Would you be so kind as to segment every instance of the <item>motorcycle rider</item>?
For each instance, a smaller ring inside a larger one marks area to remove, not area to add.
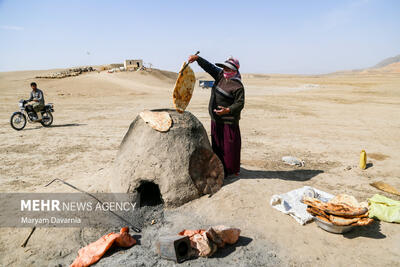
[[[30,94],[30,98],[27,100],[28,102],[32,101],[34,102],[32,105],[33,109],[36,113],[37,116],[35,121],[39,121],[43,118],[42,117],[40,110],[41,110],[44,108],[45,104],[43,91],[37,88],[37,84],[34,82],[30,83],[32,90]]]

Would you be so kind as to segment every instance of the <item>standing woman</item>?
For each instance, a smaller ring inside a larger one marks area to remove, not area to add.
[[[233,174],[239,175],[240,169],[241,136],[239,127],[240,113],[244,106],[245,98],[244,86],[241,81],[241,76],[239,72],[240,65],[238,60],[231,57],[227,59],[224,63],[216,63],[215,65],[196,55],[190,55],[188,61],[191,63],[196,61],[202,69],[211,75],[215,80],[214,84],[211,90],[211,95],[209,105],[209,112],[211,119],[211,128],[212,146],[213,150],[223,163],[226,176]]]

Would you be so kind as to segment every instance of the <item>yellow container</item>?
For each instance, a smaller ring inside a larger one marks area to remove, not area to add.
[[[359,165],[360,169],[364,169],[362,170],[366,169],[367,158],[367,154],[366,154],[365,150],[362,150],[360,154],[360,160]]]

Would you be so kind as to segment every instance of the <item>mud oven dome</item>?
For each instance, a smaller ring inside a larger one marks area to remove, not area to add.
[[[114,166],[114,174],[110,182],[110,190],[115,193],[137,193],[136,199],[141,201],[140,205],[156,205],[161,202],[168,207],[175,207],[197,198],[205,194],[212,194],[218,191],[222,186],[224,177],[224,171],[222,163],[212,150],[206,131],[201,123],[195,116],[188,112],[179,113],[174,110],[165,109],[161,110],[152,110],[150,114],[157,115],[162,113],[173,120],[171,126],[165,133],[153,129],[139,114],[132,123],[121,144]]]

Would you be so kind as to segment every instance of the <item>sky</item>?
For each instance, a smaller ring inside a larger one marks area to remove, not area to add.
[[[223,0],[181,1],[175,0],[163,1],[75,0],[62,1],[58,0],[40,1],[0,0],[0,71],[47,69],[113,63],[121,63],[126,59],[143,59],[145,63],[152,63],[154,67],[177,72],[189,55],[199,50],[201,56],[212,62],[224,61],[229,55],[239,59],[242,73],[268,73],[315,74],[369,67],[388,57],[400,54],[400,0],[343,0],[327,1],[319,0],[247,1]],[[193,63],[196,72],[199,68]]]

